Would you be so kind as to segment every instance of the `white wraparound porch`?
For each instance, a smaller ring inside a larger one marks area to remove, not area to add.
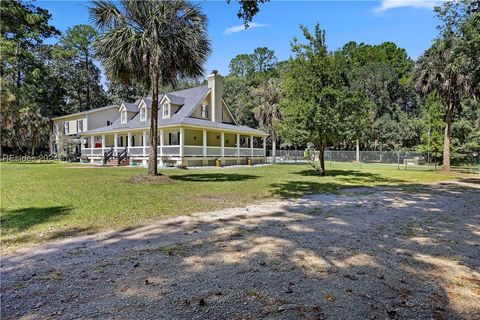
[[[259,164],[258,158],[266,158],[266,146],[265,141],[266,137],[237,133],[190,128],[169,128],[167,129],[159,129],[157,152],[160,164],[167,159],[171,162],[175,161],[179,164],[188,164],[196,160],[214,159],[219,160],[248,158],[252,159],[256,158]],[[131,161],[142,161],[145,166],[150,152],[148,130],[143,131],[121,132],[111,134],[89,135],[83,137],[82,150],[82,156],[86,157],[95,162],[103,158],[106,153],[112,151],[114,157],[126,150],[128,156]]]

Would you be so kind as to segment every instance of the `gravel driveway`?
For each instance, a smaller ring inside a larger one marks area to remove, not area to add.
[[[89,319],[93,318],[106,319],[480,319],[480,180],[467,179],[460,183],[455,182],[432,185],[412,186],[406,192],[396,188],[360,188],[347,190],[337,195],[314,195],[298,199],[273,202],[167,220],[160,223],[125,230],[69,239],[19,251],[2,257],[1,268],[2,319]]]

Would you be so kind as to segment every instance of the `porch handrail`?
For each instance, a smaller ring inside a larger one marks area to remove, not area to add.
[[[119,152],[117,158],[118,156],[118,166],[120,166],[121,162],[126,159],[127,159],[128,155],[128,147],[126,147],[121,151]]]
[[[110,159],[113,157],[114,150],[112,146],[109,150],[104,153],[103,160],[103,164],[105,165],[108,161]]]

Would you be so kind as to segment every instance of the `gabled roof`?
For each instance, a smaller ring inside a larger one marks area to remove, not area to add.
[[[165,98],[167,98],[170,102],[170,103],[182,106],[185,104],[185,99],[182,97],[177,96],[170,93],[166,93],[168,94],[165,94],[161,101]]]
[[[171,103],[178,104],[170,100],[170,96],[182,106],[178,111],[169,118],[163,119],[159,112],[158,125],[161,126],[184,124],[194,126],[235,131],[266,136],[269,135],[262,131],[248,127],[231,124],[215,122],[204,119],[191,118],[190,116],[194,110],[208,94],[209,90],[207,86],[198,87],[166,93],[165,96],[169,98]],[[85,132],[83,134],[133,129],[143,129],[148,130],[151,122],[139,121],[138,104],[143,100],[148,107],[151,107],[152,101],[151,97],[147,97],[136,102],[137,108],[136,110],[137,114],[127,121],[127,123],[122,124],[119,116],[112,125],[99,128]],[[163,94],[159,96],[159,103],[164,96]]]
[[[123,106],[125,106],[126,110],[130,112],[136,112],[138,111],[137,104],[135,103],[131,103],[123,102],[120,108]]]
[[[92,113],[100,111],[105,110],[112,108],[119,108],[119,106],[117,105],[111,105],[107,106],[98,108],[75,113],[62,116],[54,117],[51,119],[53,120],[65,118],[79,115]]]

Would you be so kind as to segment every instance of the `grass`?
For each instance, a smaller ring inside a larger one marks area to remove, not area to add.
[[[105,230],[126,228],[175,216],[250,204],[254,202],[275,198],[295,197],[317,192],[336,193],[347,187],[364,186],[397,185],[411,186],[423,182],[433,182],[461,177],[460,173],[446,175],[440,172],[424,171],[398,171],[392,167],[377,165],[364,166],[358,171],[358,165],[346,163],[334,163],[328,167],[327,177],[317,177],[308,165],[282,165],[221,169],[189,170],[167,170],[163,171],[175,182],[166,184],[132,184],[127,182],[132,175],[146,173],[144,168],[91,168],[61,163],[33,164],[11,163],[0,163],[1,187],[1,208],[0,217],[3,248],[10,248],[29,243],[34,243]]]

